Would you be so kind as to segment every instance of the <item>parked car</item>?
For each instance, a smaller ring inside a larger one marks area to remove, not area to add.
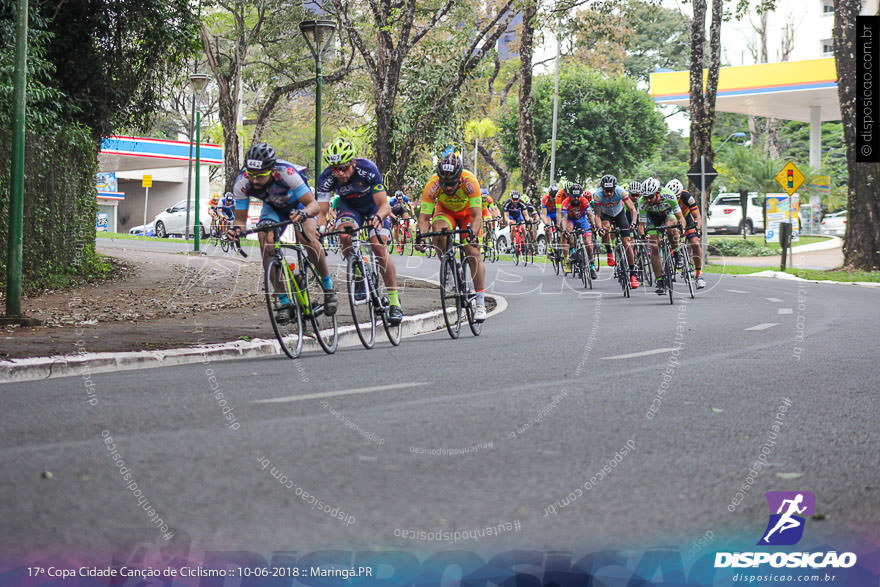
[[[155,236],[163,238],[173,235],[183,236],[186,222],[186,200],[181,200],[163,211],[156,216],[151,224],[154,226]],[[210,218],[207,203],[200,206],[199,214],[201,227],[200,234],[204,238],[210,225]],[[190,209],[190,222],[194,225],[194,218],[195,208],[193,203]],[[192,233],[193,229],[191,225],[189,232]]]
[[[720,193],[711,203],[708,208],[708,218],[706,224],[706,232],[713,233],[729,232],[737,234],[741,233],[743,229],[743,223],[741,202],[739,193]],[[763,206],[759,199],[757,192],[749,192],[747,200],[747,215],[745,221],[745,230],[747,234],[764,231],[764,221]]]
[[[129,235],[151,236],[155,236],[155,223],[151,222],[146,225],[141,225],[133,227],[129,229]]]
[[[847,216],[847,210],[826,215],[822,220],[820,226],[820,234],[826,235],[843,236],[845,235]]]
[[[512,252],[510,233],[510,225],[496,229],[496,238],[498,250],[503,253]],[[546,254],[547,242],[543,221],[538,226],[536,232],[537,254],[542,255]]]

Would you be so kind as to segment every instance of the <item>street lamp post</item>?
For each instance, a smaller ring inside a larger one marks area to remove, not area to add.
[[[199,205],[200,183],[200,105],[202,94],[210,79],[209,75],[198,73],[194,73],[190,75],[190,81],[193,87],[195,98],[195,105],[196,119],[195,128],[196,132],[195,147],[195,201],[194,212],[195,216],[194,223],[194,251],[199,253],[200,241],[200,226]]]
[[[300,23],[299,27],[311,51],[316,63],[316,89],[315,93],[316,107],[315,130],[315,179],[316,185],[321,169],[321,153],[322,149],[321,128],[322,67],[322,56],[329,46],[336,28],[336,23],[329,20],[307,20]]]
[[[738,132],[731,133],[719,146],[717,150],[720,151],[721,147],[732,138],[737,137],[743,137],[747,136],[746,133],[738,131]]]

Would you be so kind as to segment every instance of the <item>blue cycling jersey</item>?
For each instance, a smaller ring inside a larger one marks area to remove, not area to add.
[[[277,160],[269,182],[266,186],[261,189],[254,188],[244,169],[240,172],[234,183],[232,192],[234,197],[236,210],[247,210],[249,198],[254,197],[277,209],[284,210],[292,209],[297,206],[299,198],[311,191],[307,182],[295,165],[285,160]]]
[[[372,207],[374,203],[373,194],[385,191],[382,176],[375,164],[371,160],[364,158],[355,158],[355,169],[348,182],[342,183],[332,172],[331,168],[327,167],[321,174],[317,183],[317,200],[322,201],[329,201],[333,194],[339,195],[341,200],[350,207],[357,210],[366,210]]]
[[[592,204],[598,211],[607,216],[617,216],[623,210],[624,204],[623,202],[628,199],[628,193],[620,186],[616,186],[613,195],[606,197],[604,191],[601,187],[593,192]]]

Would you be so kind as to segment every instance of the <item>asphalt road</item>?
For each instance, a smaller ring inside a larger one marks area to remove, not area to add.
[[[110,548],[124,540],[158,540],[142,500],[192,549],[270,551],[387,547],[404,549],[609,547],[694,543],[708,532],[745,535],[754,545],[767,521],[766,490],[812,490],[824,521],[810,522],[812,541],[836,532],[876,529],[880,520],[880,446],[875,418],[880,409],[876,380],[877,289],[713,276],[695,301],[679,297],[674,305],[643,288],[625,300],[604,266],[592,293],[550,274],[549,265],[524,268],[503,263],[489,266],[490,290],[506,297],[509,309],[487,321],[482,336],[451,340],[444,331],[409,339],[396,349],[383,340],[374,350],[345,349],[332,356],[314,353],[294,362],[280,357],[122,372],[0,386],[4,417],[0,447],[0,548],[12,553],[54,548],[70,551]],[[437,260],[396,258],[400,274],[436,278]],[[428,532],[474,530],[491,526],[498,533],[454,542]],[[121,459],[142,495],[136,497],[113,459]],[[758,475],[747,476],[765,449]]]

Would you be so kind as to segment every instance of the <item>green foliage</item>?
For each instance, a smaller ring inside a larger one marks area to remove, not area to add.
[[[199,47],[195,16],[189,0],[95,0],[88,2],[48,2],[40,5],[40,10],[52,35],[46,56],[56,66],[55,85],[70,99],[64,104],[66,120],[75,119],[90,128],[94,138],[111,134],[121,127],[145,128],[163,100],[162,81],[186,67],[185,60]]]
[[[736,238],[732,239],[710,240],[708,247],[709,254],[713,255],[734,256],[769,256],[778,255],[779,251],[764,246],[752,240],[744,240]]]
[[[581,68],[571,67],[560,73],[556,162],[557,176],[584,181],[610,171],[622,177],[631,175],[643,160],[650,157],[663,141],[665,123],[647,93],[638,89],[634,81],[626,77],[608,78],[596,72]],[[554,78],[548,75],[535,78],[533,114],[536,139],[538,147],[538,170],[549,167],[551,145]],[[518,137],[518,102],[511,98],[502,117],[500,137],[504,148],[504,160],[510,166],[519,166]]]
[[[720,174],[717,180],[720,190],[733,192],[746,191],[757,191],[761,193],[774,193],[782,190],[774,178],[784,166],[784,161],[767,157],[758,152],[747,147],[737,146],[730,147],[728,143],[723,151],[717,154],[714,165]]]
[[[629,179],[641,181],[650,176],[656,177],[664,184],[671,179],[676,178],[686,184],[686,174],[689,168],[689,151],[688,138],[682,136],[679,131],[671,131],[666,134],[660,149],[655,151],[651,157],[641,162],[637,167],[633,175]]]
[[[627,27],[631,34],[627,41],[627,56],[624,62],[626,74],[646,83],[651,72],[658,68],[684,70],[689,68],[691,19],[678,10],[667,8],[654,2],[642,0],[631,0],[626,9]]]
[[[88,128],[66,125],[51,135],[30,133],[26,135],[23,241],[23,280],[26,293],[45,287],[57,287],[69,282],[73,276],[83,276],[106,273],[106,266],[95,252],[95,220],[97,209],[95,194],[95,174],[97,170],[96,150]],[[7,243],[10,193],[9,165],[0,166],[0,242]],[[11,150],[11,132],[5,128],[0,131],[0,156],[5,161],[9,161]],[[0,281],[5,283],[7,258],[4,253],[0,258]]]

